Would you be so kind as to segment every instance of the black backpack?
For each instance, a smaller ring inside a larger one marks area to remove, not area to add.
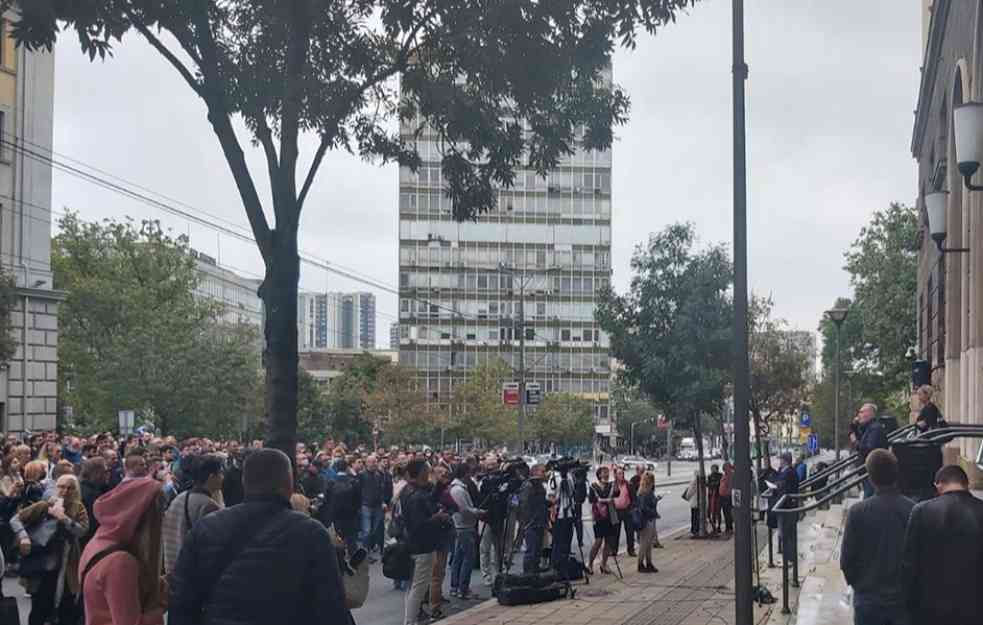
[[[341,519],[345,520],[354,518],[357,516],[360,506],[360,502],[356,497],[355,478],[347,475],[341,475],[330,483],[331,495],[332,515],[335,520]]]

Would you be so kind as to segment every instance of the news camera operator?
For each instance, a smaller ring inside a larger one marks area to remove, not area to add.
[[[574,530],[582,515],[582,505],[587,497],[586,467],[575,460],[564,458],[554,461],[549,465],[553,470],[547,485],[547,495],[552,511],[553,526],[552,535],[551,566],[556,570],[569,559]],[[578,535],[578,544],[582,546],[582,528]]]
[[[523,560],[523,572],[527,574],[538,571],[543,541],[548,515],[548,509],[545,485],[545,465],[540,464],[532,467],[529,478],[522,486],[519,495],[518,519],[522,528],[526,549]]]
[[[480,466],[478,507],[487,511],[479,544],[479,560],[482,578],[486,585],[492,585],[503,558],[503,540],[509,513],[508,474],[507,470],[502,468],[500,462],[496,456],[489,454]]]

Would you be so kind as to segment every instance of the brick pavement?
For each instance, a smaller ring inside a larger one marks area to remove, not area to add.
[[[660,573],[652,575],[638,573],[635,561],[623,555],[619,558],[625,577],[623,581],[614,576],[598,575],[592,577],[590,584],[577,583],[575,599],[530,606],[503,607],[491,600],[442,621],[440,625],[734,625],[733,562],[733,540],[691,540],[687,536],[663,541],[667,548],[654,551],[654,562]],[[755,623],[765,623],[775,606],[759,607],[755,605]],[[760,538],[759,545],[766,544],[766,538]]]

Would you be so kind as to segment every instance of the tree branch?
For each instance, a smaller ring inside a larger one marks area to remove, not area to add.
[[[200,95],[205,102],[208,109],[208,118],[219,141],[231,172],[234,178],[257,245],[264,259],[268,265],[273,253],[272,233],[267,221],[263,208],[237,136],[232,126],[222,87],[223,82],[219,72],[218,53],[206,12],[200,10],[194,16],[196,34],[198,38],[198,46],[202,54],[201,70],[204,78],[204,83]]]
[[[131,10],[126,9],[127,16],[136,30],[141,33],[148,42],[174,67],[195,93],[202,97],[203,85],[197,80],[191,72],[177,57],[171,50],[167,48],[153,32],[133,14]]]
[[[427,23],[438,13],[439,9],[435,8],[420,19],[418,23],[409,31],[392,64],[368,80],[352,95],[352,99],[360,98],[365,92],[375,87],[403,70],[409,61],[409,55],[421,28]],[[297,209],[299,213],[309,192],[326,152],[330,145],[332,134],[324,133],[311,164],[297,200]]]

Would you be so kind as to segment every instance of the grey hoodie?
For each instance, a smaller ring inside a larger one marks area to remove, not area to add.
[[[450,495],[458,507],[459,511],[453,514],[453,520],[456,529],[475,529],[478,518],[477,516],[480,510],[475,508],[466,484],[460,480],[456,479],[451,483]]]

